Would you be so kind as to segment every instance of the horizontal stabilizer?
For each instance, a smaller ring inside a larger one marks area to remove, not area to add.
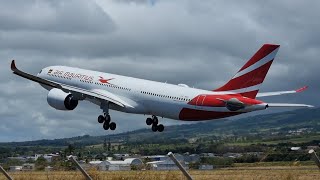
[[[304,104],[295,104],[281,103],[268,103],[268,107],[306,107],[311,108],[315,106]]]
[[[269,92],[259,93],[258,92],[257,97],[261,97],[274,96],[280,95],[287,94],[299,93],[305,91],[308,87],[309,86],[305,86],[303,87],[295,90],[283,91]]]

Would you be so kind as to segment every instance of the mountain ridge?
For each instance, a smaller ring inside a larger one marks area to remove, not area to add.
[[[320,108],[315,108],[311,109],[302,109],[277,113],[259,115],[246,117],[244,118],[230,120],[226,119],[207,121],[191,124],[186,124],[166,126],[165,131],[161,133],[151,131],[150,128],[145,128],[127,132],[111,135],[92,136],[87,135],[68,138],[50,139],[44,139],[32,141],[14,142],[4,142],[0,143],[0,146],[54,146],[52,147],[66,146],[69,144],[80,144],[85,146],[99,144],[103,143],[107,139],[113,142],[134,142],[138,143],[158,140],[161,141],[165,141],[171,139],[181,139],[200,138],[206,136],[221,136],[233,134],[242,135],[248,135],[263,131],[272,132],[280,131],[285,132],[291,129],[305,128],[314,129],[315,131],[320,130]],[[157,138],[155,139],[155,134]]]

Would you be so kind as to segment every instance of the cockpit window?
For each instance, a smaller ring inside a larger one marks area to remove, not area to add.
[[[39,70],[41,71],[37,74],[41,74],[42,70]]]

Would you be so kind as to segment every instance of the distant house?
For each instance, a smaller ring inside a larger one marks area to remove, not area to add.
[[[44,157],[42,158],[46,159],[47,163],[48,161],[49,163],[60,159],[60,155],[56,154],[35,154],[34,158],[35,156],[35,161],[40,157]]]
[[[212,170],[213,169],[213,165],[200,165],[199,168],[199,170]]]
[[[210,158],[216,157],[217,156],[213,153],[201,153],[200,155],[201,157]]]
[[[145,160],[150,161],[163,161],[170,160],[170,157],[167,155],[153,155],[151,156],[147,156],[141,157]],[[179,161],[185,161],[185,156],[179,154],[175,154],[176,159]]]
[[[45,156],[44,154],[44,158],[49,162],[51,162],[55,161],[60,160],[60,155],[54,154],[46,154]]]
[[[170,158],[166,155],[154,155],[150,156],[144,156],[143,159],[147,161],[163,161],[168,159]]]
[[[22,165],[22,171],[31,171],[35,170],[35,164],[31,163],[26,163]]]
[[[10,166],[9,169],[10,172],[22,171],[22,166]]]
[[[17,160],[22,162],[26,162],[32,160],[30,161],[35,161],[40,157],[42,157],[48,161],[46,162],[52,162],[56,160],[59,160],[60,159],[60,155],[56,154],[36,154],[33,156],[24,156],[12,157],[8,157],[9,160]]]
[[[223,154],[223,157],[234,158],[238,158],[242,156],[242,154],[238,153],[227,153]]]
[[[190,163],[196,163],[200,161],[200,155],[196,154],[193,154],[189,155],[184,155],[184,161]]]
[[[293,151],[297,151],[301,150],[301,147],[291,147],[290,150]]]

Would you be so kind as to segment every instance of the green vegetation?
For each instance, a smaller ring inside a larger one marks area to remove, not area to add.
[[[156,134],[149,129],[143,129],[114,135],[100,136],[91,136],[87,135],[72,138],[18,142],[0,143],[0,162],[5,162],[6,157],[11,156],[29,156],[38,153],[43,154],[47,153],[58,152],[63,159],[68,155],[72,154],[78,156],[79,160],[98,159],[103,159],[116,153],[125,153],[146,155],[167,154],[168,152],[197,154],[204,153],[213,153],[220,156],[226,153],[240,153],[244,156],[233,159],[232,163],[249,163],[271,161],[303,161],[310,160],[309,155],[303,151],[309,146],[319,146],[320,140],[320,109],[301,109],[301,110],[256,116],[233,120],[221,120],[209,121],[200,123],[171,126],[166,127],[164,132]],[[301,151],[291,151],[290,148],[295,146],[302,147]],[[210,161],[219,161],[218,160],[203,160],[203,163],[215,164]]]

